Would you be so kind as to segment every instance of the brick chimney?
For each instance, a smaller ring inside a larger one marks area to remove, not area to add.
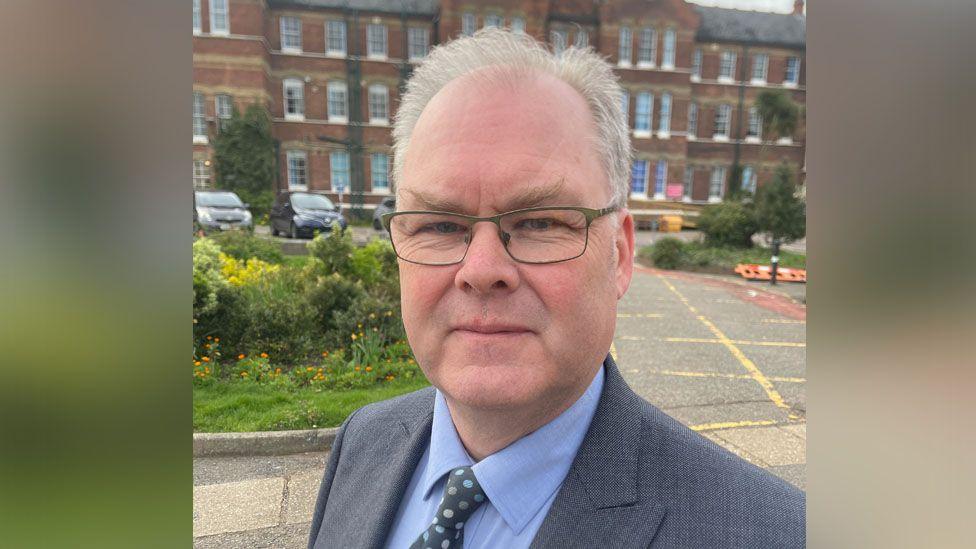
[[[795,0],[792,13],[794,15],[802,15],[803,13],[805,1],[803,0]]]

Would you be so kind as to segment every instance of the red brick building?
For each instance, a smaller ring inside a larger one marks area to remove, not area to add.
[[[272,117],[279,164],[276,188],[317,190],[335,199],[342,189],[345,204],[364,204],[367,209],[392,192],[389,180],[392,123],[402,87],[414,65],[434,45],[486,26],[506,26],[546,41],[555,51],[573,44],[591,46],[615,65],[625,91],[634,155],[631,208],[643,212],[683,209],[722,199],[734,161],[744,166],[743,185],[752,188],[770,178],[774,167],[785,161],[803,177],[805,132],[805,20],[799,0],[793,14],[775,14],[704,7],[677,0],[492,0],[481,1],[427,0],[193,0],[193,184],[198,187],[211,185],[211,142],[234,105],[242,112],[251,102],[265,106]],[[761,122],[752,109],[757,94],[768,89],[782,90],[800,105],[801,120],[794,135],[773,142],[761,135]]]

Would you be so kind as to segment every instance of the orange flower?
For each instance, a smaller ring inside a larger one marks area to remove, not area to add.
[[[207,339],[208,340],[212,340],[213,338],[213,336],[207,336],[206,340]]]
[[[370,372],[372,371],[372,367],[371,366],[367,366],[365,369],[365,371]]]
[[[194,361],[194,365],[196,366],[200,366],[201,364],[201,362],[199,361]]]
[[[314,371],[314,368],[312,367],[307,367],[306,370],[307,371],[312,372],[310,371]]]
[[[322,354],[323,357],[327,357],[329,353],[327,351],[323,351]]]
[[[275,371],[276,374],[280,374],[281,372],[281,368],[279,367],[280,368],[276,368]]]
[[[361,368],[358,366],[356,366],[355,369],[355,371],[360,371]]]
[[[261,358],[268,358],[269,355],[267,353],[263,352],[260,354]]]
[[[205,362],[209,362],[210,360],[210,358],[208,357],[202,357],[202,361]]]
[[[243,353],[238,355],[238,359],[241,360],[245,358],[245,353],[244,355]]]
[[[215,343],[216,342],[219,342],[220,341],[219,336],[218,338],[214,338]]]

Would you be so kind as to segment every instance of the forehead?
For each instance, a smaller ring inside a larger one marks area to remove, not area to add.
[[[601,208],[609,198],[605,171],[596,150],[596,133],[589,107],[581,95],[569,85],[547,74],[516,77],[485,74],[481,72],[459,78],[445,86],[427,105],[416,124],[405,157],[400,188],[405,206],[420,198],[433,199],[471,211],[501,211],[534,205],[580,205]],[[510,207],[515,200],[524,202]]]

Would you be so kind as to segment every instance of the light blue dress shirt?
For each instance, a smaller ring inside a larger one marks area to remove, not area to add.
[[[443,395],[436,391],[430,444],[418,463],[400,505],[386,544],[387,549],[406,549],[431,524],[445,488],[447,472],[458,467],[470,466],[489,500],[475,511],[464,526],[464,549],[483,549],[503,547],[507,549],[528,548],[547,514],[574,459],[595,413],[604,382],[604,372],[602,366],[584,393],[572,406],[546,425],[477,463],[469,455],[459,439]]]

